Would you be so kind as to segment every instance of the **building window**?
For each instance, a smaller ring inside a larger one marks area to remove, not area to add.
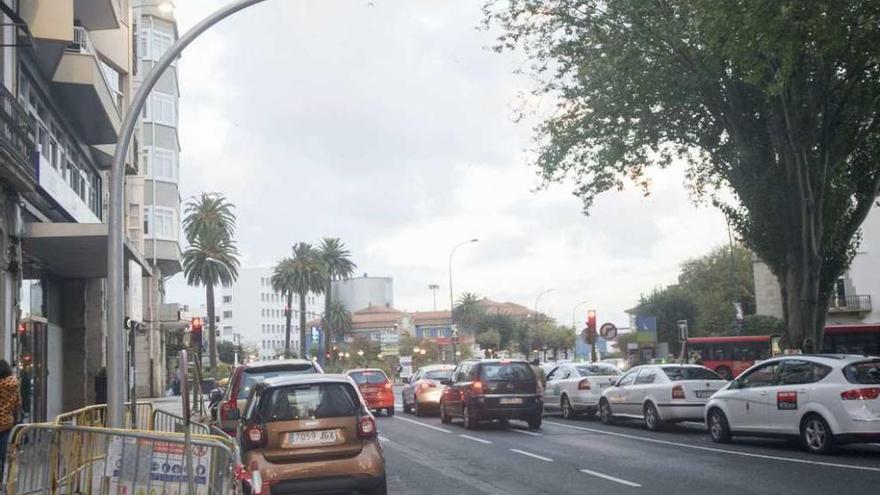
[[[226,336],[231,336],[232,334],[232,327],[230,326],[227,326],[223,327],[223,335]]]
[[[155,147],[144,147],[141,155],[143,166],[143,174],[156,180],[174,182],[178,182],[179,175],[177,155],[173,150]]]
[[[144,234],[152,238],[168,240],[177,240],[177,233],[178,229],[176,221],[176,209],[157,206],[146,206],[144,209]]]
[[[222,317],[225,319],[231,319],[232,317],[232,311],[224,311]]]
[[[172,126],[177,126],[176,105],[175,97],[171,94],[153,91],[148,99],[144,111],[144,116],[145,120]]]
[[[232,296],[230,295],[224,295],[223,298],[223,303],[231,303],[232,301]]]

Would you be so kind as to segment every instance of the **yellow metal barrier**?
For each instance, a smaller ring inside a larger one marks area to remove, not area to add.
[[[56,416],[54,424],[76,426],[106,427],[107,408],[106,404],[99,404],[86,407]],[[146,402],[137,402],[136,407],[137,427],[141,429],[152,430],[153,408],[152,403]],[[131,417],[129,411],[131,404],[126,403],[125,428],[131,428]]]
[[[187,490],[184,435],[179,433],[155,432],[75,426],[62,424],[32,424],[18,426],[14,429],[7,453],[8,473],[6,488],[8,495],[48,494],[53,495],[77,495],[157,494],[221,495],[241,493],[241,486],[237,479],[239,457],[235,445],[229,437],[193,435],[190,440],[194,478],[193,491]]]

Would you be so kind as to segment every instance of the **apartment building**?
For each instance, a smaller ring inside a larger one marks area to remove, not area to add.
[[[230,287],[221,289],[220,296],[221,300],[217,306],[219,319],[218,328],[221,340],[236,341],[236,337],[244,346],[257,348],[261,359],[269,359],[281,353],[284,349],[286,325],[285,309],[287,300],[283,295],[273,290],[271,285],[272,269],[268,268],[244,268],[239,271],[238,280]],[[299,349],[299,334],[300,308],[298,296],[294,295],[293,299],[290,346],[293,351]],[[310,320],[321,317],[324,307],[324,295],[310,294],[306,296],[306,319]]]
[[[394,307],[393,290],[393,279],[389,277],[372,277],[365,273],[361,276],[344,280],[334,281],[331,286],[332,300],[341,302],[352,312],[369,307],[378,306],[389,308]]]

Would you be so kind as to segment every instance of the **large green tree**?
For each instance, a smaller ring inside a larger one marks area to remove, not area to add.
[[[325,314],[324,318],[335,333],[335,342],[340,343],[344,342],[345,333],[351,329],[352,325],[352,317],[351,313],[343,302],[337,300],[330,303],[329,307],[325,310]]]
[[[678,287],[689,297],[696,307],[695,321],[689,321],[695,335],[709,335],[736,334],[736,312],[733,302],[740,303],[744,315],[755,313],[754,281],[751,252],[739,245],[734,245],[732,249],[728,246],[721,246],[702,256],[685,261],[682,265],[678,279]]]
[[[286,296],[287,300],[286,328],[285,333],[285,353],[290,356],[291,316],[293,311],[292,300],[293,294],[297,294],[299,305],[299,332],[300,348],[298,354],[302,357],[307,356],[306,341],[306,299],[310,293],[315,294],[324,293],[325,287],[326,267],[321,259],[320,254],[311,244],[300,242],[293,245],[293,255],[278,262],[273,271],[272,282],[273,288]]]
[[[322,326],[320,347],[325,349],[329,335],[341,336],[344,332],[337,330],[332,318],[330,318],[332,301],[332,281],[350,279],[357,265],[351,260],[351,253],[339,238],[323,238],[317,251],[325,267],[325,307],[322,319]],[[323,360],[323,356],[318,358]]]
[[[538,127],[536,163],[546,183],[572,179],[586,211],[600,193],[632,183],[648,188],[648,167],[665,167],[677,159],[687,162],[689,187],[722,208],[744,243],[766,262],[780,283],[788,346],[812,351],[821,340],[832,284],[851,262],[860,227],[880,189],[880,28],[880,1],[775,0],[491,0],[485,6],[487,26],[501,28],[497,50],[520,49],[526,53],[539,83],[537,93],[557,97],[557,110]]]
[[[459,326],[469,335],[474,335],[478,323],[480,319],[485,313],[484,309],[479,303],[484,299],[476,293],[468,292],[463,292],[456,302],[454,310],[455,321],[457,321]]]
[[[216,377],[217,364],[216,327],[214,288],[218,283],[227,288],[237,279],[240,264],[238,251],[233,237],[235,228],[235,216],[231,213],[234,206],[226,201],[222,196],[203,194],[187,203],[184,230],[189,245],[183,253],[182,264],[188,285],[197,286],[205,285],[206,296],[209,361],[212,374]],[[218,210],[225,213],[218,215]]]

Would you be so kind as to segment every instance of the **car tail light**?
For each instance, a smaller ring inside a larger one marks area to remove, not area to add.
[[[375,421],[373,417],[368,415],[360,418],[358,422],[357,434],[359,438],[364,439],[371,438],[376,435],[376,425]]]
[[[482,395],[483,393],[484,387],[482,382],[480,381],[474,381],[471,386],[470,390],[472,395]]]
[[[388,390],[392,390],[393,386],[392,383],[388,382],[386,382],[384,386],[385,389]]]
[[[589,390],[591,389],[591,385],[588,379],[584,377],[578,384],[578,390]]]
[[[672,399],[685,399],[685,395],[683,387],[680,385],[675,385],[672,389]]]
[[[872,387],[870,388],[865,388],[849,390],[841,393],[841,398],[844,400],[874,400],[880,398],[880,387]]]
[[[433,382],[429,382],[425,381],[426,382],[420,382],[418,388],[420,392],[430,388],[436,388],[436,386]]]
[[[244,434],[245,439],[250,447],[255,448],[265,446],[267,439],[266,434],[262,425],[251,425],[245,429]]]

